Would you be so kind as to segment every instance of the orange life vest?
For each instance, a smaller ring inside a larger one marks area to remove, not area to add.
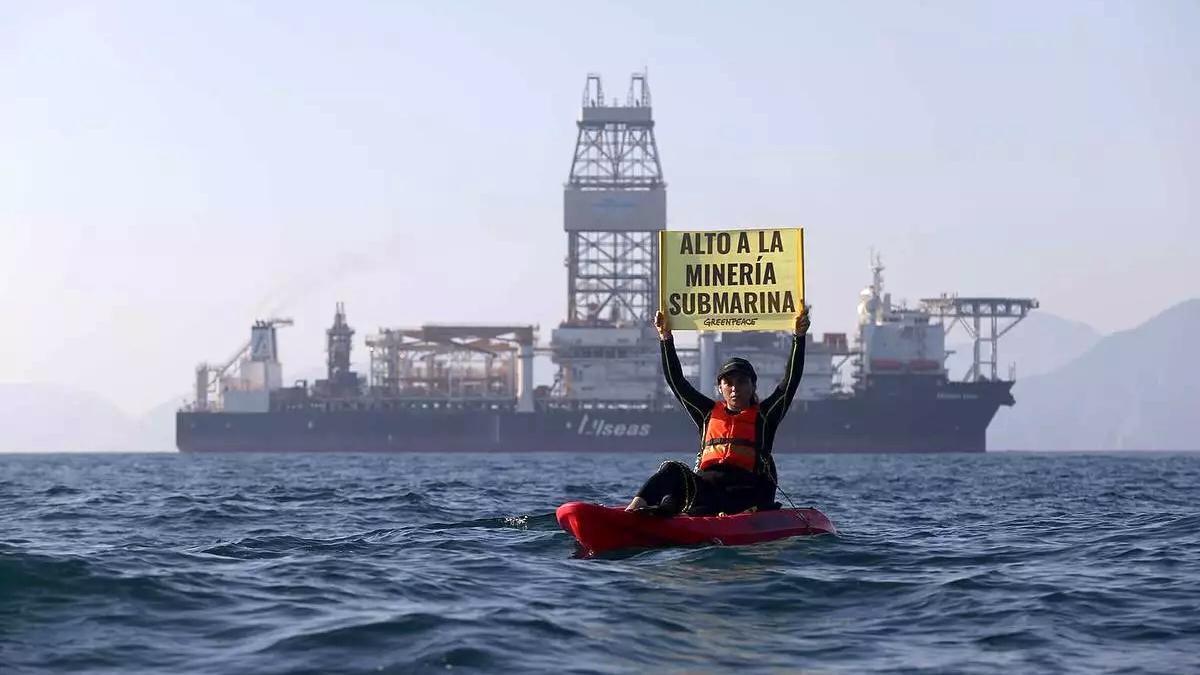
[[[753,472],[756,467],[756,444],[757,422],[759,407],[755,404],[735,414],[730,412],[722,401],[717,401],[713,408],[706,425],[699,466],[701,470],[720,464],[735,466]]]

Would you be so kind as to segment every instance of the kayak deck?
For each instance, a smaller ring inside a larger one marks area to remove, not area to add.
[[[664,517],[582,502],[569,502],[556,509],[556,518],[563,529],[572,534],[584,549],[593,554],[624,548],[703,544],[740,545],[769,541],[786,537],[837,533],[833,523],[816,508],[785,509],[721,516],[682,516]]]

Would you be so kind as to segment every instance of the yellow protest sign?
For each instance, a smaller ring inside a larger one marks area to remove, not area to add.
[[[723,231],[659,231],[659,306],[666,316],[668,328],[720,331],[793,330],[795,316],[803,306],[804,291],[803,252],[803,228],[781,228]]]

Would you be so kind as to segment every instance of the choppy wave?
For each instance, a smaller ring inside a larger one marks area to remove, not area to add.
[[[611,672],[744,670],[990,672],[1183,672],[1200,670],[1200,511],[1194,506],[1200,471],[1199,455],[783,456],[778,463],[792,499],[821,508],[837,522],[841,535],[735,547],[704,546],[583,556],[554,520],[553,507],[572,499],[622,503],[662,458],[646,455],[477,455],[440,456],[6,456],[0,481],[0,672],[368,673],[437,671]]]

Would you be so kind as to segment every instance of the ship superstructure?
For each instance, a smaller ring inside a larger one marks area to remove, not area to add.
[[[177,416],[177,445],[184,451],[414,451],[635,450],[667,452],[695,448],[697,432],[665,388],[652,318],[657,307],[658,233],[666,228],[666,183],[655,137],[650,88],[644,72],[632,75],[624,101],[606,99],[600,76],[587,76],[577,127],[577,139],[562,199],[567,249],[567,312],[542,349],[534,325],[434,325],[382,328],[364,339],[371,365],[365,377],[350,368],[354,334],[340,302],[326,337],[326,378],[284,386],[276,329],[293,321],[274,317],[254,323],[250,340],[230,360],[197,368],[195,401]],[[871,257],[871,283],[860,293],[855,336],[832,332],[808,336],[804,377],[792,410],[776,438],[777,451],[983,451],[986,428],[999,406],[1012,404],[1012,378],[997,377],[998,339],[1038,305],[1034,299],[968,298],[949,294],[923,300],[917,309],[894,305],[884,286],[882,260]],[[699,332],[694,347],[680,345],[686,372],[701,390],[715,397],[715,371],[724,359],[739,355],[755,363],[761,387],[771,387],[782,376],[789,335],[784,333]],[[974,363],[964,382],[952,381],[946,369],[945,333],[960,325],[974,338]],[[557,368],[552,387],[534,387],[534,354],[547,353]]]

